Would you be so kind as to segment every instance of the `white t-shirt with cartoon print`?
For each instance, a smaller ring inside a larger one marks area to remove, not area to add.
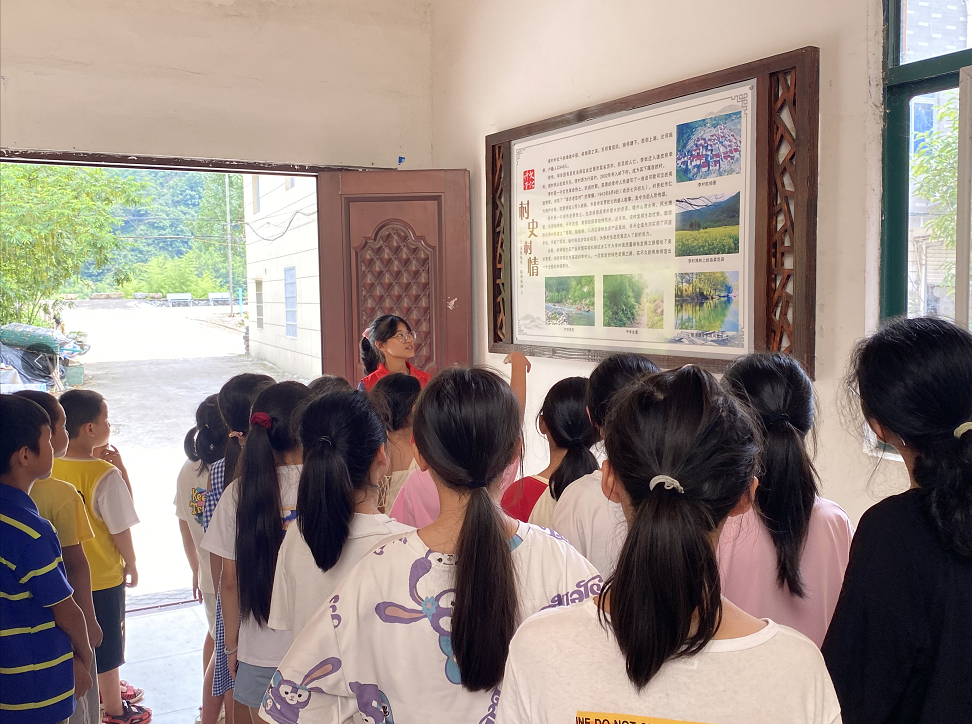
[[[281,631],[258,625],[252,616],[246,616],[241,623],[238,644],[238,660],[254,666],[267,667],[277,666],[290,646],[292,639],[291,631]],[[225,559],[235,561],[238,567],[246,565],[246,561],[236,561],[237,505],[238,481],[233,481],[225,489],[201,544],[202,548]],[[277,466],[277,470],[284,534],[296,518],[296,510],[299,482],[302,465]]]
[[[276,671],[260,714],[265,721],[278,724],[394,723],[426,721],[473,724],[494,721],[501,688],[483,692],[469,692],[460,685],[460,673],[452,653],[450,633],[455,577],[453,556],[430,551],[416,532],[388,539],[364,557],[337,588],[329,602],[308,623]],[[560,537],[548,530],[522,522],[510,543],[518,582],[521,620],[543,609],[582,602],[600,591],[602,579],[593,566]],[[483,595],[489,595],[488,584],[484,584]]]

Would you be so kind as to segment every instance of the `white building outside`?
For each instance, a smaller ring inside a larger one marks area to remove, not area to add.
[[[322,353],[316,183],[316,177],[246,174],[244,178],[244,209],[246,225],[249,352],[252,357],[270,362],[286,372],[308,380],[322,373]]]

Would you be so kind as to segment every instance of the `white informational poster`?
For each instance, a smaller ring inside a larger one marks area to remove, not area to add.
[[[660,354],[718,358],[734,357],[752,350],[755,197],[754,80],[606,117],[512,142],[513,172],[512,184],[514,343],[611,350],[630,349]]]

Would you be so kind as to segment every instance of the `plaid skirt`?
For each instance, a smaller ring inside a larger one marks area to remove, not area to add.
[[[228,660],[225,650],[225,631],[219,594],[217,592],[217,602],[214,641],[215,639],[215,663],[212,696],[220,697],[234,688],[234,681],[228,667]]]

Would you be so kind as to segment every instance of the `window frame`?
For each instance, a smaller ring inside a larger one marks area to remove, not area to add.
[[[972,48],[922,60],[901,64],[900,59],[902,24],[902,0],[885,0],[885,41],[883,70],[884,104],[881,253],[880,282],[880,320],[908,314],[908,245],[911,133],[910,102],[916,96],[959,87],[961,69],[972,65]]]
[[[285,336],[290,339],[297,339],[299,330],[297,316],[297,281],[296,266],[288,266],[283,269],[284,292],[285,328]],[[289,295],[287,291],[288,283],[288,272],[292,273],[293,277],[293,295]],[[290,321],[289,316],[293,311],[293,322]],[[291,299],[293,300],[293,308],[291,309],[289,304]],[[291,335],[291,327],[293,331]]]
[[[264,303],[263,278],[255,278],[254,281],[255,320],[256,324],[256,329],[261,330],[264,328]]]

